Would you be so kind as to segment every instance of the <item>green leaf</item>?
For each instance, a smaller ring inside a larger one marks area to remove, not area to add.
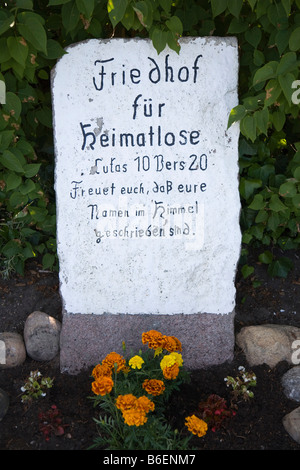
[[[278,65],[276,72],[277,75],[281,75],[296,69],[298,68],[297,56],[295,52],[289,52],[285,54],[284,54],[281,59],[279,64]]]
[[[288,209],[282,202],[277,194],[273,194],[271,197],[269,204],[269,207],[272,211],[277,212],[284,211]]]
[[[4,151],[0,157],[0,162],[4,167],[8,169],[19,173],[23,173],[23,168],[19,160],[12,152],[8,150],[4,150]]]
[[[2,250],[2,252],[6,257],[11,258],[17,254],[20,253],[21,249],[22,249],[19,243],[14,240],[9,240],[5,245]]]
[[[227,6],[227,0],[211,0],[211,4],[212,8],[213,18],[214,18],[222,13],[226,10]]]
[[[251,275],[254,271],[254,267],[250,266],[246,264],[241,268],[241,271],[244,278],[245,279]]]
[[[290,105],[291,103],[293,91],[292,85],[295,79],[292,73],[288,73],[285,75],[281,75],[278,77],[278,81],[279,81],[281,87],[286,99]]]
[[[110,20],[114,28],[122,19],[125,14],[127,8],[128,2],[128,0],[108,0],[107,8]],[[146,3],[144,2],[137,2],[140,3]]]
[[[121,21],[122,21],[122,23],[127,30],[129,30],[133,27],[135,18],[135,13],[131,5],[128,5],[128,6],[124,15]]]
[[[288,45],[290,36],[290,31],[288,30],[279,30],[276,35],[275,38],[275,44],[276,44],[280,55],[284,52]]]
[[[256,210],[260,210],[264,208],[265,206],[265,202],[263,196],[260,194],[256,194],[252,202],[248,207],[251,209]]]
[[[21,37],[19,37],[11,36],[7,38],[7,46],[11,56],[12,57],[20,64],[24,67],[28,54],[28,47],[26,43],[24,44]]]
[[[265,63],[265,57],[263,53],[259,50],[255,49],[253,53],[253,62],[255,66],[260,67]]]
[[[289,47],[291,51],[299,51],[300,45],[300,26],[299,26],[291,33],[289,41]]]
[[[23,22],[18,24],[18,28],[19,32],[34,48],[47,54],[47,37],[46,32],[43,26],[40,21],[36,18],[28,16],[26,12],[22,18]]]
[[[79,12],[84,14],[85,18],[90,19],[92,16],[94,10],[95,4],[95,0],[76,0],[76,2],[77,8]]]
[[[300,194],[295,195],[292,199],[292,202],[295,207],[299,210],[300,208]]]
[[[62,21],[63,25],[65,28],[67,33],[68,33],[74,30],[80,18],[80,15],[75,2],[70,2],[72,3],[67,3],[62,6],[61,14],[62,16]]]
[[[167,42],[167,33],[157,28],[155,28],[152,33],[151,37],[153,44],[153,45],[156,50],[158,54],[163,50],[165,49]]]
[[[277,260],[272,262],[269,267],[268,272],[269,275],[273,277],[279,277],[286,278],[293,267],[293,263],[292,262],[289,258],[285,257],[282,257]]]
[[[274,104],[279,97],[282,91],[281,87],[277,79],[271,79],[267,84],[265,88],[266,92],[265,105],[268,106]]]
[[[44,221],[47,215],[47,209],[42,208],[34,206],[30,206],[28,209],[29,212],[34,221],[40,223]]]
[[[35,190],[35,184],[31,179],[27,179],[19,188],[20,193],[23,195],[29,194],[31,192]]]
[[[254,117],[256,125],[256,126],[263,134],[267,135],[269,119],[269,113],[268,108],[264,108],[264,109],[257,111],[254,113]]]
[[[227,3],[227,5],[229,12],[237,18],[239,17],[243,4],[243,0],[228,0]]]
[[[9,17],[6,13],[6,12],[0,10],[0,35],[1,35],[9,29],[12,23],[13,24],[14,22],[14,16],[10,15]]]
[[[172,0],[159,0],[159,3],[161,7],[165,10],[165,12],[169,13],[172,5]]]
[[[291,0],[281,0],[281,2],[283,6],[286,13],[287,17],[290,15],[291,9]]]
[[[266,64],[255,72],[253,79],[253,85],[260,83],[275,77],[276,76],[276,72],[277,62],[273,61]]]
[[[60,44],[60,43],[55,40],[51,39],[47,40],[47,58],[50,59],[57,59],[61,57],[66,53],[65,51]]]
[[[260,254],[258,258],[260,259],[258,260],[264,264],[270,264],[272,262],[273,258],[273,256],[271,252],[267,250],[266,251]]]
[[[298,166],[293,172],[293,174],[294,178],[298,180],[299,182],[300,180],[300,166]]]
[[[42,260],[42,264],[44,269],[48,269],[52,267],[55,262],[55,255],[48,253],[47,253],[43,256]]]
[[[21,176],[14,173],[15,172],[9,172],[5,178],[6,186],[7,191],[9,191],[15,189],[20,185],[22,181],[22,177]]]
[[[15,94],[11,92],[7,92],[6,95],[6,103],[3,107],[4,112],[14,117],[15,121],[19,119],[22,108],[22,105],[20,100],[18,96]]]
[[[9,199],[9,202],[12,208],[18,208],[25,205],[28,201],[28,196],[20,193],[19,191],[14,191],[11,195]]]
[[[133,7],[134,11],[135,11],[139,21],[143,26],[149,29],[151,26],[153,21],[153,17],[151,5],[145,1],[138,1]]]
[[[180,44],[179,44],[177,35],[171,31],[168,31],[167,34],[167,43],[170,48],[171,49],[178,53],[179,53],[180,49]]]
[[[183,30],[183,26],[181,21],[177,16],[173,16],[168,20],[166,21],[166,25],[171,31],[180,35],[182,35]]]
[[[239,34],[244,32],[248,30],[248,24],[245,20],[236,18],[234,17],[231,22],[228,29],[228,34]]]
[[[41,166],[41,163],[37,163],[39,164],[25,164],[24,167],[24,173],[25,177],[30,178],[31,178],[37,175]]]
[[[0,63],[1,63],[5,62],[9,60],[11,56],[8,49],[7,44],[7,38],[1,38],[0,41]]]
[[[247,138],[254,142],[256,138],[256,124],[254,116],[246,115],[241,121],[240,125],[240,129],[243,135]]]
[[[256,189],[260,188],[262,184],[262,181],[258,179],[247,179],[243,177],[240,181],[240,185],[239,185],[241,196],[246,200],[248,200],[253,194],[255,190]]]
[[[286,120],[286,116],[284,112],[279,109],[278,111],[274,112],[271,116],[271,118],[275,128],[278,132],[281,131],[284,125]]]
[[[245,36],[245,38],[249,44],[250,44],[256,49],[261,40],[262,36],[261,28],[255,27],[246,31]]]
[[[294,182],[287,182],[285,183],[284,183],[280,186],[279,191],[280,196],[285,197],[294,197],[297,193],[297,188]]]
[[[8,148],[12,142],[12,141],[14,137],[14,133],[13,129],[12,131],[8,130],[8,131],[3,130],[5,131],[0,132],[0,151],[2,151]]]
[[[228,128],[235,122],[239,121],[246,116],[246,108],[242,105],[238,105],[232,109],[229,116],[228,124]]]

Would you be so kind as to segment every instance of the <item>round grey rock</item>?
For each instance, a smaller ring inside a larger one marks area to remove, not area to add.
[[[288,414],[284,416],[283,421],[283,425],[285,429],[288,433],[296,442],[300,444],[300,407],[299,407],[294,410]]]
[[[300,402],[300,366],[295,366],[289,370],[283,375],[281,380],[284,392],[287,397],[288,398],[297,402]]]
[[[0,369],[15,367],[22,364],[26,359],[26,350],[23,338],[20,334],[12,332],[2,332],[0,335]]]
[[[27,354],[33,359],[39,361],[48,361],[53,359],[58,354],[60,347],[60,341],[61,323],[53,317],[41,311],[34,311],[27,318],[24,327],[24,338]]]
[[[4,390],[0,388],[0,421],[1,421],[7,412],[7,411],[9,407],[9,399],[8,395]]]

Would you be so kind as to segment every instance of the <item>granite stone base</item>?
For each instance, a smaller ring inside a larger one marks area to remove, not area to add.
[[[106,354],[113,351],[123,354],[122,341],[126,342],[126,351],[129,356],[135,354],[144,347],[141,340],[143,332],[153,329],[170,336],[175,336],[182,342],[182,353],[185,367],[190,370],[194,370],[224,363],[233,359],[234,343],[234,311],[228,314],[202,314],[150,315],[109,314],[97,315],[64,313],[60,341],[60,364],[61,372],[75,375],[83,370],[89,369],[102,361]]]

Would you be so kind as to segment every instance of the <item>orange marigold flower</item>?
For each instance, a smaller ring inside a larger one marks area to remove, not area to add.
[[[123,417],[126,424],[130,426],[139,426],[144,425],[147,421],[147,417],[145,412],[141,409],[131,408],[133,409],[125,410],[123,412]]]
[[[132,394],[127,394],[125,395],[119,395],[116,400],[116,407],[122,411],[130,409],[135,405],[137,398]]]
[[[178,363],[175,362],[173,365],[168,366],[163,369],[163,374],[165,378],[169,380],[174,379],[176,379],[179,373],[179,367]]]
[[[107,394],[108,393],[110,393],[113,387],[114,383],[111,377],[104,376],[92,382],[92,390],[94,394],[103,396]]]
[[[163,381],[162,380],[152,379],[145,379],[142,385],[145,391],[150,394],[154,396],[158,396],[162,394],[163,393],[165,389],[165,385]]]
[[[180,341],[174,336],[163,336],[164,342],[164,349],[168,351],[169,352],[182,351],[182,346]]]
[[[190,432],[192,432],[192,434],[196,435],[199,437],[201,437],[205,435],[207,431],[208,427],[207,423],[204,420],[200,419],[194,415],[193,415],[186,418],[186,422],[185,424]]]
[[[139,426],[145,424],[147,421],[147,413],[154,410],[154,404],[151,400],[144,396],[138,398],[131,394],[124,395],[118,395],[116,402],[116,407],[121,410],[125,423],[130,426],[134,425]]]
[[[126,365],[126,361],[125,361],[124,357],[119,354],[115,352],[111,352],[103,359],[102,364],[102,365],[106,365],[112,369],[114,369],[115,364],[117,364],[117,372],[124,369]]]
[[[151,330],[142,334],[142,341],[143,345],[148,343],[148,347],[151,349],[155,349],[159,348],[164,347],[164,343],[165,341],[163,335],[159,332],[155,330]]]
[[[111,376],[112,372],[111,368],[106,364],[99,364],[95,366],[92,372],[92,376],[96,379],[97,379],[104,376]]]
[[[136,408],[140,408],[147,413],[150,411],[154,411],[155,406],[153,402],[148,398],[146,396],[142,396],[138,398],[135,405]]]

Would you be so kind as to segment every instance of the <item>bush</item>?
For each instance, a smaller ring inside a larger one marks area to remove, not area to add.
[[[229,115],[229,125],[239,120],[241,131],[239,154],[240,160],[240,192],[242,204],[241,221],[244,246],[258,246],[261,250],[261,261],[269,266],[269,274],[286,276],[291,266],[286,257],[275,259],[273,253],[275,246],[285,250],[298,248],[300,239],[300,82],[299,78],[300,0],[149,0],[5,0],[0,8],[0,100],[2,104],[0,114],[0,272],[7,277],[13,270],[23,274],[25,260],[41,256],[44,268],[57,269],[55,234],[55,201],[53,183],[54,151],[52,129],[50,71],[69,44],[91,38],[126,37],[150,37],[159,54],[167,45],[180,54],[178,36],[237,36],[240,53],[239,104]],[[253,270],[248,268],[243,271],[248,275]]]

